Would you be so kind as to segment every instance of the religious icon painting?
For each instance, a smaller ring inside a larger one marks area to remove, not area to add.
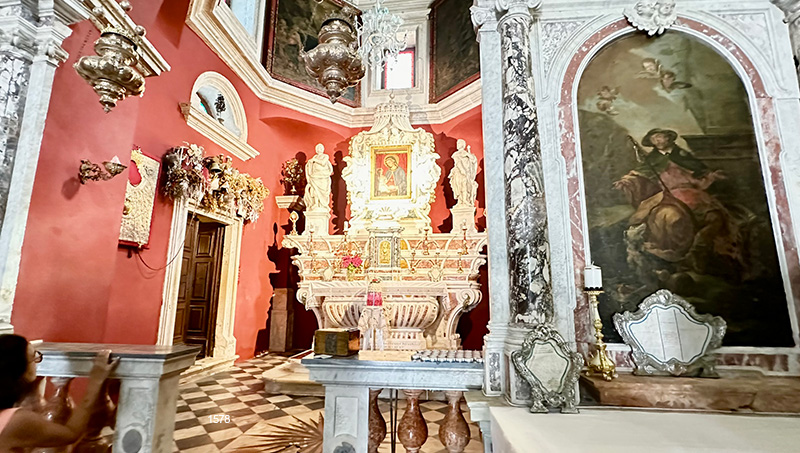
[[[723,346],[790,347],[794,343],[770,206],[764,184],[765,180],[746,86],[730,64],[701,40],[670,30],[655,40],[639,33],[623,37],[602,48],[584,70],[577,93],[586,209],[591,260],[603,267],[605,291],[600,301],[605,335],[611,342],[621,339],[610,323],[613,312],[634,311],[646,296],[665,288],[689,301],[698,311],[722,317],[729,327]]]
[[[373,147],[371,151],[371,167],[372,171],[371,182],[371,198],[380,200],[409,199],[411,195],[411,174],[409,166],[410,146],[386,146],[384,147]]]

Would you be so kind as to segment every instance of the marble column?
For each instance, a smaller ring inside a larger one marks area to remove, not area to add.
[[[60,46],[64,39],[72,33],[68,25],[89,17],[73,2],[60,0],[33,2],[21,0],[0,0],[0,111],[0,202],[0,334],[13,331],[10,320],[31,196],[47,112],[56,68],[67,59],[67,54]]]
[[[530,34],[532,22],[531,10],[540,4],[535,0],[475,0],[471,10],[473,22],[477,27],[481,50],[481,73],[482,81],[487,210],[487,229],[490,241],[489,246],[491,315],[490,332],[485,342],[486,375],[484,392],[491,396],[503,394],[512,404],[525,405],[531,395],[526,382],[517,375],[509,361],[511,351],[519,349],[528,327],[538,323],[552,323],[554,314],[542,155],[539,137],[532,71]],[[503,172],[492,171],[503,167]]]
[[[498,23],[501,40],[501,51],[503,78],[503,122],[504,164],[506,184],[507,221],[510,280],[510,296],[512,323],[532,324],[553,321],[553,303],[550,275],[550,260],[542,158],[531,68],[530,40],[531,16],[529,9],[538,3],[528,0],[510,0],[497,2],[502,14]]]
[[[508,257],[507,250],[505,179],[503,172],[498,170],[503,168],[503,115],[500,37],[497,28],[497,17],[494,0],[476,0],[470,10],[480,47],[483,145],[485,170],[484,179],[488,244],[488,278],[490,313],[488,328],[489,332],[484,339],[485,370],[483,391],[486,395],[497,396],[502,394],[505,383],[504,346],[510,318]]]

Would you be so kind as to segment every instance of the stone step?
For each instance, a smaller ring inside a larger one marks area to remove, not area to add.
[[[608,382],[597,376],[581,376],[581,389],[590,394],[600,405],[611,406],[704,410],[752,413],[800,413],[800,378],[790,377],[725,377],[717,379],[700,378],[650,376],[638,376],[621,374],[618,378]]]

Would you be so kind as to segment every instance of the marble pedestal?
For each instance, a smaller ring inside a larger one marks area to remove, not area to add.
[[[276,288],[273,293],[270,317],[270,325],[269,352],[284,352],[292,348],[293,328],[294,310],[293,303],[295,294],[294,290],[286,288]]]
[[[37,366],[37,375],[48,377],[88,377],[98,351],[110,348],[113,357],[120,357],[120,364],[110,377],[121,381],[113,443],[113,451],[125,453],[171,453],[178,393],[178,386],[181,373],[192,365],[199,350],[198,346],[149,346],[105,344],[59,343],[43,343],[36,347],[43,355],[43,361]]]
[[[452,231],[457,233],[463,231],[463,227],[466,226],[467,232],[472,233],[477,232],[475,221],[476,207],[463,206],[463,207],[456,206],[451,209],[452,217]]]
[[[383,352],[361,351],[358,356],[326,359],[316,358],[302,360],[302,364],[309,368],[310,378],[325,386],[325,420],[323,453],[333,453],[335,449],[347,443],[359,453],[367,451],[369,436],[369,389],[436,390],[464,391],[481,388],[483,380],[483,366],[476,363],[454,363],[412,362],[408,351],[397,351]]]
[[[331,215],[329,210],[317,211],[312,210],[305,212],[305,234],[311,232],[315,235],[328,235]]]

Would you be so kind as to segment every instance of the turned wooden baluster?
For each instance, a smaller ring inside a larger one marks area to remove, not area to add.
[[[423,444],[426,442],[428,435],[427,425],[421,413],[418,399],[423,390],[403,390],[406,397],[407,406],[398,426],[397,433],[398,438],[408,453],[418,453]]]
[[[114,427],[116,416],[116,408],[108,393],[109,382],[105,381],[101,390],[100,395],[92,409],[87,429],[87,433],[75,448],[72,453],[106,453],[111,452],[111,444],[101,433],[105,426]]]
[[[383,417],[380,411],[378,403],[378,397],[382,390],[383,389],[369,389],[369,434],[368,453],[377,453],[379,447],[385,438],[387,432],[385,419]]]
[[[439,429],[439,438],[449,453],[462,453],[470,440],[470,430],[461,410],[461,404],[462,392],[458,391],[444,391],[450,407]]]
[[[69,394],[69,389],[73,378],[61,377],[51,377],[50,382],[54,388],[52,396],[46,401],[39,411],[44,417],[50,421],[60,424],[66,424],[70,417],[74,408],[74,403]],[[33,449],[31,453],[58,453],[68,451],[68,447],[61,447],[59,448],[45,448]]]

